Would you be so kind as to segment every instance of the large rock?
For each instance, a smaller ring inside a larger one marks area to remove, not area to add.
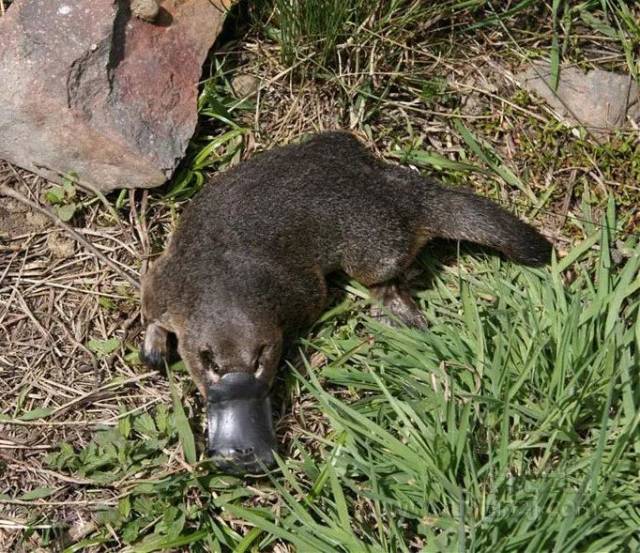
[[[79,180],[105,192],[120,187],[155,187],[168,180],[184,153],[197,121],[197,85],[205,57],[222,26],[229,0],[165,0],[154,24],[132,16],[128,0],[16,0],[0,20],[0,157],[55,181],[65,174],[76,173]]]

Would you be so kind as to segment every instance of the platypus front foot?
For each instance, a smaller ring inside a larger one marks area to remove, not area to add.
[[[165,362],[167,358],[167,344],[168,332],[157,323],[153,322],[148,325],[145,334],[143,345],[140,352],[140,358],[142,362],[151,367],[157,369],[164,368]]]

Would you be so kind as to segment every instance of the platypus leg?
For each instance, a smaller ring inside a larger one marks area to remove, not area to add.
[[[164,368],[164,364],[167,357],[167,347],[168,331],[156,322],[152,322],[146,328],[143,346],[140,352],[141,361],[154,368]]]
[[[396,326],[400,323],[415,328],[425,328],[428,324],[411,295],[403,275],[415,259],[417,253],[428,238],[420,236],[418,240],[411,239],[407,232],[403,235],[400,228],[396,234],[407,237],[407,240],[392,240],[384,233],[374,237],[366,243],[374,242],[376,246],[375,251],[361,250],[349,250],[343,261],[343,268],[347,274],[369,287],[371,294],[379,303],[372,306],[372,316],[392,326]]]
[[[398,323],[414,328],[426,328],[428,324],[424,316],[411,295],[407,285],[403,282],[395,280],[381,284],[370,286],[370,291],[375,300],[371,308],[371,315],[380,321],[391,326],[398,326]]]

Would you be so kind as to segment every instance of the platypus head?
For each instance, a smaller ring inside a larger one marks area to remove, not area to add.
[[[192,318],[185,334],[178,337],[180,352],[201,392],[206,397],[207,411],[207,451],[213,462],[224,472],[238,474],[250,474],[263,473],[275,464],[273,452],[276,447],[271,408],[270,389],[279,365],[282,351],[282,330],[268,317],[237,309],[227,303],[223,316],[210,310],[205,316]]]

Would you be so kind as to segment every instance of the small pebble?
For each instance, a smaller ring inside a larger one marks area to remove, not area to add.
[[[145,21],[152,22],[155,20],[160,10],[159,6],[156,0],[131,0],[131,12],[137,17]]]
[[[258,90],[260,83],[259,79],[252,75],[248,74],[239,74],[233,78],[231,82],[231,87],[238,98],[244,98],[254,93]]]

